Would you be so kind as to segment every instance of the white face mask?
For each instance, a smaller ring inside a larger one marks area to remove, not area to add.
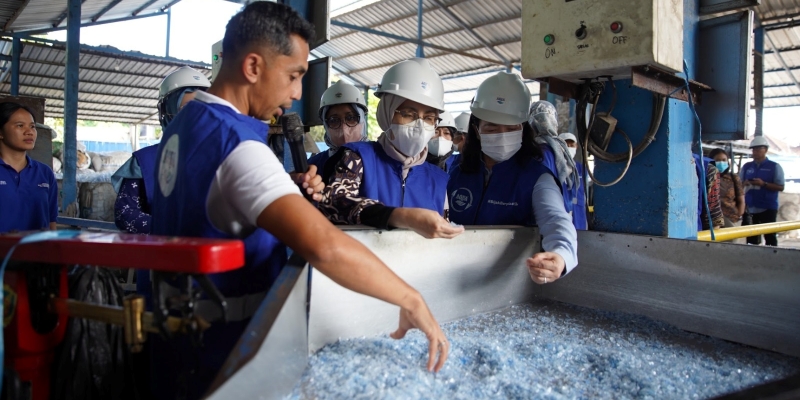
[[[407,156],[414,157],[418,155],[426,146],[435,133],[435,127],[424,123],[423,119],[417,119],[416,121],[406,124],[391,124],[388,134],[389,141],[398,151]]]
[[[328,128],[328,133],[332,143],[337,146],[340,146],[347,143],[356,142],[361,140],[363,129],[363,124],[360,123],[353,127],[348,126],[343,122],[341,127],[337,129]]]
[[[509,159],[521,148],[523,131],[519,130],[505,133],[480,134],[481,146],[482,152],[497,162],[502,162]]]
[[[440,136],[441,137],[431,139],[428,143],[428,148],[429,154],[436,156],[443,156],[447,154],[453,150],[453,142],[444,138]]]
[[[569,153],[571,158],[575,158],[575,157],[577,153],[577,148],[573,148],[569,147],[567,149]]]

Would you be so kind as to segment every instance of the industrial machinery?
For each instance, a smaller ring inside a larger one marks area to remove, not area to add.
[[[622,234],[579,231],[579,267],[562,280],[543,286],[532,283],[524,266],[524,259],[540,249],[539,232],[534,228],[504,227],[467,227],[466,232],[455,239],[441,241],[425,239],[409,231],[381,231],[369,229],[345,229],[348,233],[371,249],[399,275],[422,293],[439,322],[453,321],[472,315],[545,299],[588,307],[643,315],[666,322],[682,329],[795,356],[800,356],[800,294],[796,290],[800,281],[800,270],[796,269],[797,250],[742,246]],[[343,289],[321,274],[308,275],[313,269],[296,256],[291,259],[212,385],[208,396],[214,399],[253,398],[281,398],[290,393],[301,377],[311,353],[337,340],[384,334],[395,330],[397,321],[397,307]]]
[[[579,82],[583,79],[607,75],[616,78],[630,77],[630,66],[653,66],[671,72],[682,72],[683,52],[683,0],[649,0],[638,2],[634,7],[626,0],[594,1],[575,0],[559,1],[523,0],[522,7],[523,28],[522,35],[522,74],[528,78],[558,77],[564,80]]]
[[[207,278],[207,274],[229,271],[244,266],[244,244],[234,240],[217,240],[85,232],[68,239],[60,239],[21,244],[12,255],[12,264],[4,277],[4,304],[5,364],[16,372],[26,397],[36,400],[48,400],[50,389],[50,374],[56,346],[63,340],[68,318],[85,318],[125,327],[125,341],[132,352],[139,351],[149,332],[166,335],[183,334],[200,335],[210,322],[193,312],[202,291],[193,288],[189,280],[196,280],[202,290],[224,313],[225,302]],[[146,312],[143,296],[133,295],[125,299],[124,308],[86,303],[68,299],[66,272],[67,267],[75,264],[88,265],[100,265],[118,268],[144,268],[154,271],[156,312]],[[159,290],[168,278],[187,280],[186,289],[176,295],[161,294]],[[0,234],[0,255],[4,256],[26,235],[22,234]],[[169,315],[171,310],[177,310],[179,317]]]

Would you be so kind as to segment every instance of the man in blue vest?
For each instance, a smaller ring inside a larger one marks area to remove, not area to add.
[[[333,226],[305,199],[265,141],[268,126],[263,121],[279,117],[302,93],[302,78],[308,68],[309,42],[313,42],[314,27],[286,5],[263,1],[251,3],[229,21],[223,41],[223,62],[212,86],[184,107],[166,129],[158,150],[156,175],[157,185],[153,207],[153,233],[160,235],[240,239],[260,234],[263,238],[252,245],[245,240],[246,265],[239,270],[209,276],[229,303],[241,305],[228,308],[228,323],[215,323],[204,332],[202,347],[191,346],[185,336],[168,341],[152,340],[152,392],[162,398],[200,398],[211,383],[274,280],[274,267],[281,268],[286,261],[286,244],[318,270],[346,288],[400,306],[400,327],[390,336],[400,339],[410,328],[419,328],[429,340],[428,369],[439,371],[447,358],[448,342],[420,294],[400,279],[365,247]],[[322,184],[313,165],[300,183],[318,202]]]
[[[784,173],[780,165],[768,159],[766,155],[769,147],[767,140],[762,136],[755,136],[750,145],[753,161],[747,163],[740,169],[740,178],[745,186],[745,199],[748,213],[752,215],[752,224],[758,224],[776,222],[778,207],[778,193],[784,190]],[[777,246],[777,234],[764,234],[765,244],[771,246]],[[747,244],[760,244],[762,235],[747,237]]]

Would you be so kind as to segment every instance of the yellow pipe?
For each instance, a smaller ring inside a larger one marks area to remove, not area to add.
[[[732,240],[746,237],[800,229],[800,220],[796,221],[789,221],[770,223],[718,229],[714,230],[715,236],[715,241],[719,242]],[[697,241],[711,241],[711,234],[710,230],[698,231]]]

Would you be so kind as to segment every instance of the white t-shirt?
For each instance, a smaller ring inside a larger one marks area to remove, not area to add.
[[[216,171],[215,177],[211,184],[206,204],[207,215],[214,226],[225,233],[240,237],[246,237],[257,228],[257,218],[268,206],[281,197],[294,194],[301,195],[300,190],[285,171],[282,164],[266,144],[256,141],[244,141],[239,144],[225,159]],[[227,106],[240,113],[232,104],[218,97],[199,90],[194,100],[210,104],[218,104]]]

